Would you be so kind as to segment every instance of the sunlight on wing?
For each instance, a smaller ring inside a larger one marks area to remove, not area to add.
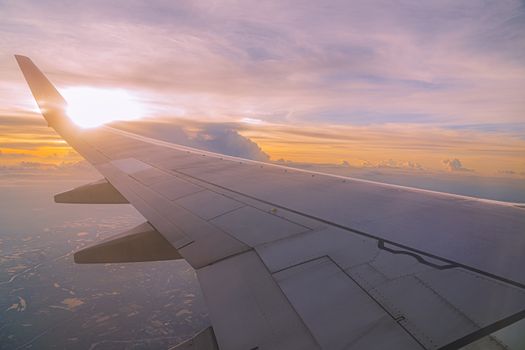
[[[93,127],[117,120],[129,120],[138,119],[144,117],[147,112],[145,106],[140,102],[138,98],[128,91],[120,89],[104,89],[88,87],[70,87],[61,91],[68,104],[67,111],[68,116],[78,125],[82,127]]]

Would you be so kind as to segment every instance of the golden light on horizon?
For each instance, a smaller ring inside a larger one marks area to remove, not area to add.
[[[107,89],[88,87],[72,87],[61,90],[61,92],[68,104],[67,111],[68,116],[79,126],[87,128],[94,127],[117,120],[133,120],[142,118],[146,116],[147,110],[137,97],[128,91],[121,89]]]

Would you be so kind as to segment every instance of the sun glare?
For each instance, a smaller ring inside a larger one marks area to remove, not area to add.
[[[141,118],[146,115],[146,109],[136,96],[125,90],[119,89],[105,89],[86,87],[72,87],[61,90],[61,92],[68,104],[67,111],[68,116],[78,125],[85,128],[94,127],[116,120],[132,120]]]

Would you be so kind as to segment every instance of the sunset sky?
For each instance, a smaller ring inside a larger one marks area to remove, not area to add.
[[[218,137],[208,125],[223,125],[256,143],[270,160],[341,165],[354,169],[394,169],[437,176],[470,176],[525,180],[525,4],[521,1],[306,1],[87,1],[0,1],[0,168],[4,170],[55,170],[61,167],[72,167],[81,159],[44,124],[12,54],[28,55],[43,70],[70,102],[70,107],[93,116],[93,120],[110,119],[120,112],[131,118],[160,118],[164,124],[175,120],[189,139]],[[109,109],[105,96],[122,110]]]

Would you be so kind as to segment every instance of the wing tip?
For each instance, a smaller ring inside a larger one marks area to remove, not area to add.
[[[32,62],[32,60],[27,56],[19,54],[14,54],[14,57],[19,65],[22,64],[24,63],[22,62]]]
[[[65,110],[67,103],[55,87],[29,57],[19,54],[15,54],[14,56],[25,79],[44,117],[50,126],[54,126],[68,122],[67,116],[65,114]]]

